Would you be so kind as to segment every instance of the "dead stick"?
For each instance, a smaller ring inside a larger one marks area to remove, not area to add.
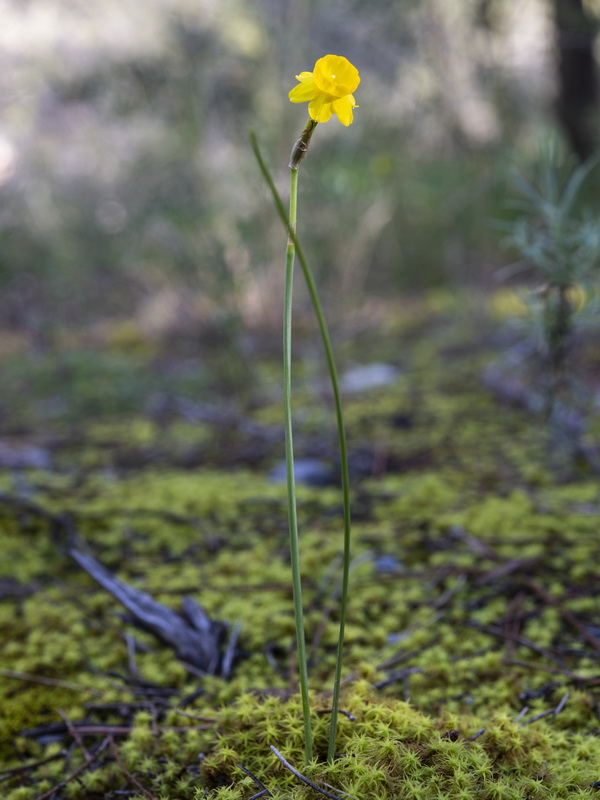
[[[521,710],[517,716],[514,721],[515,724],[521,721],[526,715],[529,711],[529,706],[524,706]]]
[[[600,675],[592,676],[582,676],[565,669],[558,669],[547,666],[535,664],[514,659],[504,659],[503,664],[525,668],[563,676],[579,683],[585,683],[589,685],[600,685]]]
[[[91,758],[91,755],[87,749],[81,737],[81,732],[74,727],[69,719],[61,709],[57,709],[57,712],[66,725],[68,730],[68,731],[79,746],[85,758],[87,759]]]
[[[539,713],[530,719],[525,721],[521,722],[521,727],[527,726],[544,718],[553,714],[555,709],[550,709]]]
[[[77,731],[80,735],[95,735],[116,736],[129,734],[134,730],[134,726],[106,725],[99,724],[95,725],[91,724],[89,725],[77,723],[72,724],[72,728]],[[156,729],[156,735],[165,732],[186,732],[196,730],[208,730],[212,728],[213,724],[197,724],[199,725],[175,726],[161,726]]]
[[[118,765],[127,778],[129,782],[139,790],[149,800],[157,800],[129,771],[122,760],[118,750],[118,747],[115,741],[111,737],[111,751]]]
[[[30,682],[76,691],[89,692],[100,697],[104,696],[105,692],[89,687],[61,680],[44,677],[22,672],[18,672],[13,670],[0,668],[0,676]]]
[[[44,759],[35,762],[31,762],[18,767],[2,770],[0,772],[0,782],[8,780],[16,775],[35,769],[57,759],[65,757],[68,751],[62,750],[61,751]]]
[[[237,764],[236,766],[252,779],[261,790],[260,792],[252,796],[249,800],[255,799],[265,794],[271,796],[271,793],[268,789],[257,777],[241,764]]]
[[[269,745],[271,750],[285,767],[300,780],[318,792],[331,800],[339,800],[339,796],[328,792],[321,788],[299,772],[288,762],[285,759],[273,745]]]
[[[215,718],[196,715],[176,709],[170,709],[171,712],[184,717],[195,720],[208,723],[217,723]]]
[[[472,742],[474,741],[486,732],[486,728],[482,728],[472,735],[464,739],[464,742]]]
[[[88,725],[78,725],[77,728],[80,734],[99,735],[103,734],[112,736],[115,735],[129,734],[134,730],[134,726]],[[214,726],[211,724],[197,724],[199,725],[177,726],[165,726],[157,727],[155,733],[157,735],[163,732],[183,732],[195,730],[208,730]]]
[[[356,721],[356,717],[350,712],[342,709],[338,709],[338,713],[345,715],[350,721]],[[333,713],[333,708],[328,708],[326,709],[317,709],[316,712],[318,714],[328,714]]]
[[[600,651],[600,640],[591,633],[586,627],[571,611],[560,605],[557,599],[552,596],[549,592],[530,579],[523,579],[523,583],[541,598],[546,604],[554,606],[568,623],[577,630],[588,643],[595,649]]]
[[[89,767],[92,763],[98,759],[101,754],[108,746],[110,742],[110,738],[106,736],[106,739],[100,744],[95,753],[66,778],[44,793],[35,797],[34,800],[47,800],[54,794],[64,787]]]
[[[563,710],[569,697],[569,692],[566,692],[562,697],[553,712],[555,717]]]

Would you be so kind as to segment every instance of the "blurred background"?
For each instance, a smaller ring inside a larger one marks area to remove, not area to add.
[[[494,220],[507,215],[510,164],[535,160],[544,141],[554,136],[583,160],[599,143],[596,76],[600,51],[600,0],[144,0],[0,0],[2,71],[0,147],[0,317],[4,350],[24,331],[41,346],[84,326],[98,336],[161,336],[183,327],[240,324],[249,329],[279,324],[284,236],[249,148],[248,130],[255,129],[281,192],[287,193],[287,155],[306,121],[306,107],[287,101],[296,73],[309,69],[325,53],[344,54],[361,72],[354,125],[345,130],[335,118],[318,128],[300,182],[301,236],[333,317],[370,301],[442,286],[495,286],[499,268],[510,260]]]

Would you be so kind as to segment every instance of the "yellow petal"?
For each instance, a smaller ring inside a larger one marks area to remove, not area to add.
[[[319,94],[319,91],[315,84],[311,73],[311,79],[305,79],[291,90],[288,95],[290,101],[296,103],[305,102],[311,100]]]
[[[297,75],[295,76],[298,81],[303,82],[311,80],[314,80],[314,73],[306,71],[304,71]]]
[[[360,83],[359,71],[344,57],[335,55],[327,55],[316,61],[314,69],[314,77],[317,87],[325,93],[340,98],[354,92]]]
[[[331,117],[333,112],[331,102],[332,98],[320,93],[310,101],[308,108],[309,116],[315,121],[321,123],[327,122]]]
[[[350,94],[345,97],[337,99],[332,102],[332,107],[333,113],[335,113],[342,124],[349,126],[353,121],[353,108],[357,107],[354,101],[354,97]]]

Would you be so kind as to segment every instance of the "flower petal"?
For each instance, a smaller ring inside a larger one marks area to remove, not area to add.
[[[331,105],[332,107],[333,113],[335,113],[342,124],[349,126],[353,121],[353,108],[357,107],[354,101],[354,98],[351,94],[344,97],[334,100]]]
[[[320,123],[327,122],[333,114],[332,105],[332,98],[319,92],[317,96],[310,101],[308,108],[309,116],[315,121]]]
[[[317,87],[325,93],[338,97],[342,97],[355,91],[360,82],[358,70],[344,57],[335,55],[327,55],[316,61],[314,69],[314,77]]]
[[[360,77],[357,69],[345,57],[329,54],[316,61],[313,72],[303,71],[295,77],[299,83],[289,92],[288,96],[291,102],[298,103],[308,101],[309,105],[308,111],[311,119],[317,122],[327,122],[334,113],[346,127],[353,122],[353,108],[357,107],[352,93],[360,83]]]
[[[289,92],[288,96],[291,102],[297,103],[309,101],[316,97],[319,93],[319,91],[315,84],[311,73],[304,73],[310,75],[310,78],[306,78]]]

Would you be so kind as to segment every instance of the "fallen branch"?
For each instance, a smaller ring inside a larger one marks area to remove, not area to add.
[[[135,589],[119,579],[90,555],[71,546],[69,553],[76,562],[98,583],[116,598],[131,614],[136,625],[146,631],[151,633],[164,643],[172,647],[180,659],[207,674],[219,674],[223,667],[223,660],[221,651],[223,638],[227,627],[224,623],[211,620],[202,607],[189,595],[182,600],[182,613],[180,614],[156,601],[148,594]],[[232,659],[229,653],[226,666],[229,672]]]

